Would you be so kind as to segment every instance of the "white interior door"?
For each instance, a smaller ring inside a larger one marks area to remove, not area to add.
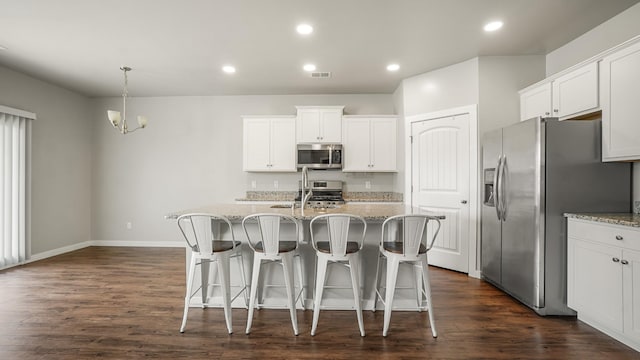
[[[417,122],[411,124],[412,142],[411,149],[412,205],[426,210],[445,214],[446,218],[442,223],[442,227],[433,248],[429,253],[429,264],[466,273],[469,269],[469,240],[470,218],[469,214],[470,194],[470,150],[469,113],[455,116]]]

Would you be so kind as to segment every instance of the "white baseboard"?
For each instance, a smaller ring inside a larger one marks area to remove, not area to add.
[[[173,241],[169,242],[165,241],[133,241],[99,240],[95,240],[91,241],[87,241],[47,251],[31,255],[29,259],[23,263],[13,265],[6,268],[17,266],[41,260],[66,253],[91,246],[102,246],[135,247],[160,247],[183,248],[185,247],[185,243],[181,241]],[[1,268],[0,270],[4,270],[5,268]]]
[[[187,244],[183,241],[139,241],[105,240],[94,240],[90,242],[91,246],[124,247],[167,247],[176,248],[174,247],[184,248]]]
[[[40,260],[59,255],[84,248],[92,246],[92,241],[87,241],[79,243],[59,248],[43,252],[31,255],[31,257],[24,263],[28,263]]]

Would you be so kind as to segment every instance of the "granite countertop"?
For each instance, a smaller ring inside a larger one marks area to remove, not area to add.
[[[625,226],[634,227],[640,227],[640,214],[628,213],[565,213],[564,216],[568,218],[572,218],[605,223]]]
[[[345,204],[333,209],[314,209],[308,208],[302,213],[300,208],[297,208],[292,212],[291,208],[273,208],[267,204],[217,204],[194,209],[189,209],[176,212],[165,215],[165,219],[175,219],[182,214],[191,213],[209,213],[223,215],[233,222],[241,221],[245,216],[256,213],[278,213],[292,216],[297,219],[302,220],[309,220],[318,215],[347,213],[361,216],[368,221],[383,221],[389,217],[402,214],[424,214],[434,216],[445,220],[445,216],[441,214],[423,211],[417,208],[395,203],[385,204],[374,204],[356,203],[354,204]]]
[[[345,191],[343,195],[346,202],[378,202],[401,203],[403,202],[403,193],[387,192],[351,192]],[[297,191],[247,191],[246,196],[247,197],[234,199],[239,202],[246,201],[257,202],[261,201],[268,202],[283,202],[287,201],[292,202],[297,197],[298,193]]]

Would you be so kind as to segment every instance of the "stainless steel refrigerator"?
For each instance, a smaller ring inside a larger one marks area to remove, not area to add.
[[[627,163],[601,163],[601,120],[559,121],[555,118],[534,118],[486,134],[482,141],[483,170],[481,259],[482,277],[542,315],[571,315],[576,314],[566,306],[566,223],[563,212],[631,212],[631,165]]]

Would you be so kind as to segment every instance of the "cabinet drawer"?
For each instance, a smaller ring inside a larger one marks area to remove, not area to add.
[[[568,236],[574,238],[591,241],[633,250],[640,250],[640,230],[624,226],[610,224],[598,223],[590,221],[575,219],[569,219],[568,224]]]

